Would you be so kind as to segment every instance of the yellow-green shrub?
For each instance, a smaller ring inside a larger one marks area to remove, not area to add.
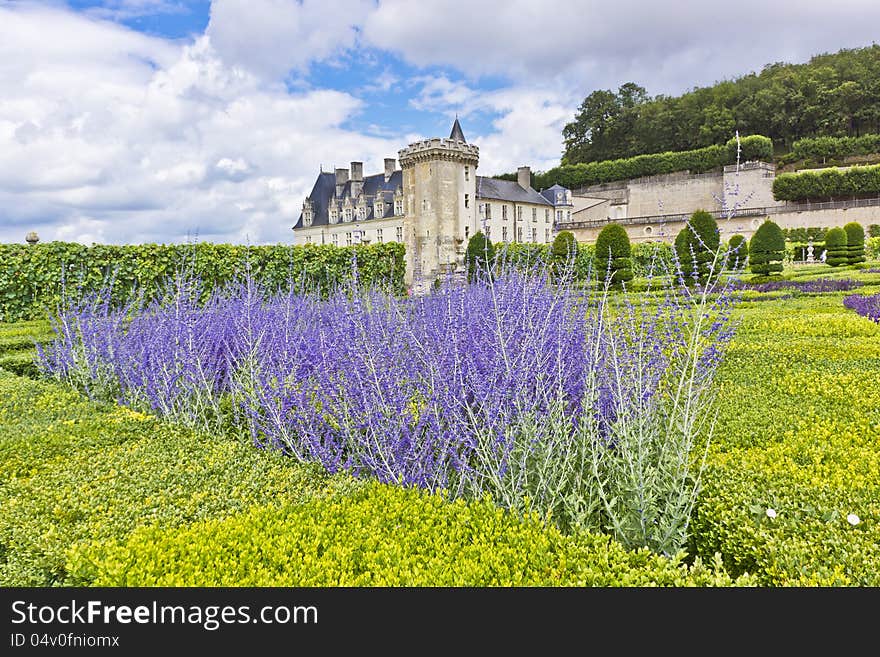
[[[666,559],[647,550],[629,551],[602,535],[567,536],[532,517],[522,520],[488,502],[451,502],[442,495],[374,483],[350,496],[276,508],[257,507],[241,515],[198,523],[178,531],[155,526],[137,530],[123,542],[80,544],[71,554],[69,567],[76,583],[106,586],[643,586],[693,586],[733,584],[723,571],[699,563],[689,568],[677,559]],[[738,584],[753,584],[753,580],[744,577]]]

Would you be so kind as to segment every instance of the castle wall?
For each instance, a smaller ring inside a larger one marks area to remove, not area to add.
[[[871,224],[880,224],[880,204],[873,206],[850,208],[818,209],[794,211],[786,210],[785,206],[766,214],[717,219],[722,240],[726,240],[735,234],[740,234],[750,239],[762,222],[768,217],[782,228],[841,227],[852,221],[860,223],[866,231]],[[686,220],[682,218],[674,221],[646,223],[623,224],[633,243],[657,241],[673,242],[676,236],[686,225]],[[589,226],[591,227],[571,229],[577,240],[583,242],[595,242],[603,226]]]

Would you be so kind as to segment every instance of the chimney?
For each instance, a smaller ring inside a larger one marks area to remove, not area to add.
[[[387,183],[396,168],[396,159],[392,158],[385,158],[384,163],[384,167],[385,171],[384,178]]]
[[[336,184],[336,198],[341,197],[343,189],[345,184],[349,179],[349,173],[348,169],[340,168],[335,168]]]
[[[353,199],[356,199],[360,194],[363,184],[363,163],[361,162],[352,161],[350,164],[351,168],[351,195]]]
[[[520,166],[517,171],[517,181],[519,185],[525,189],[531,189],[531,175],[529,166]]]

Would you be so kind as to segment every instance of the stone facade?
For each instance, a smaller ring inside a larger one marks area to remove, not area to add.
[[[856,221],[866,227],[880,222],[880,198],[824,203],[796,203],[775,201],[772,193],[775,165],[763,162],[748,162],[743,164],[726,166],[722,172],[692,175],[685,172],[591,186],[576,190],[574,197],[575,211],[570,222],[562,222],[556,226],[556,230],[571,230],[579,241],[594,242],[603,227],[613,221],[623,225],[633,242],[673,241],[691,214],[698,209],[708,210],[716,217],[723,240],[737,233],[749,238],[767,217],[784,228],[833,227]]]
[[[494,242],[550,243],[555,236],[554,224],[572,221],[573,198],[570,190],[557,186],[538,192],[530,187],[530,167],[519,167],[517,182],[478,176],[479,148],[467,142],[457,118],[448,138],[433,138],[412,143],[398,152],[400,169],[396,168],[397,159],[385,159],[384,173],[364,177],[362,162],[352,162],[350,168],[320,173],[294,227],[295,244],[331,244],[342,246],[368,242],[402,241],[406,247],[406,283],[418,292],[443,275],[464,276],[464,252],[470,237],[481,229]]]

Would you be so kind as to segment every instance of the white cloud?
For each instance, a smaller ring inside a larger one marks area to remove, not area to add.
[[[738,4],[722,6],[701,0],[670,0],[654,2],[619,0],[613,3],[596,0],[436,0],[415,3],[408,0],[382,0],[367,19],[363,31],[364,39],[374,46],[394,52],[417,66],[449,65],[473,79],[486,75],[503,75],[522,85],[564,79],[569,86],[581,87],[581,96],[596,88],[613,87],[630,80],[640,83],[651,93],[676,93],[728,77],[741,75],[775,61],[804,61],[816,53],[868,45],[877,39],[880,5],[874,0],[841,0],[833,4],[785,0],[769,3],[764,0],[741,0]]]
[[[0,240],[21,242],[26,231],[36,229],[42,240],[60,239],[115,242],[184,241],[194,234],[205,240],[260,243],[292,241],[292,226],[322,164],[361,159],[370,170],[381,170],[383,157],[396,153],[400,140],[365,137],[340,126],[362,109],[361,101],[344,92],[315,90],[291,94],[281,86],[222,62],[206,36],[185,47],[142,35],[114,24],[55,9],[0,9],[0,132]]]
[[[276,78],[283,77],[293,69],[304,70],[310,62],[328,58],[355,46],[358,38],[358,26],[362,24],[373,3],[363,0],[213,0],[207,33],[214,46],[226,63],[243,66],[257,74]]]
[[[491,91],[483,91],[473,88],[462,82],[450,81],[446,76],[426,77],[416,79],[421,85],[420,92],[411,101],[411,105],[417,109],[445,112],[450,118],[455,114],[461,116],[466,137],[480,147],[480,171],[484,176],[514,171],[518,166],[528,165],[535,171],[548,169],[559,164],[563,146],[561,133],[564,124],[571,119],[572,107],[576,102],[571,91],[550,86],[514,86]],[[473,137],[468,135],[466,118],[480,112],[487,112],[497,117],[492,122],[494,131],[488,135]]]

